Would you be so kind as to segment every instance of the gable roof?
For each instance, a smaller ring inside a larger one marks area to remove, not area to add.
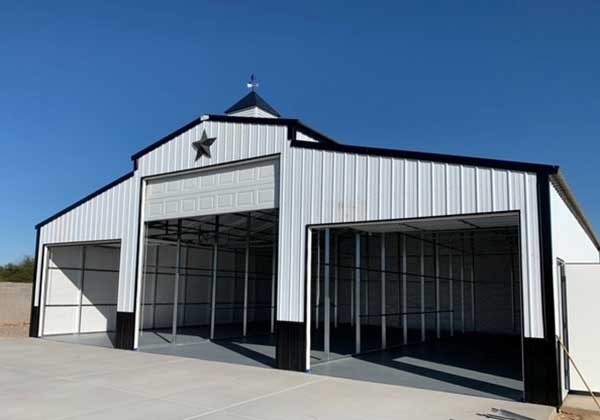
[[[330,137],[306,125],[297,119],[248,117],[224,115],[203,115],[155,142],[131,156],[134,163],[134,171],[127,174],[36,225],[37,229],[114,186],[133,176],[139,158],[205,121],[257,124],[283,126],[287,127],[287,137],[292,147],[370,155],[459,164],[546,174],[550,176],[550,180],[555,186],[588,235],[600,251],[600,240],[569,187],[558,166],[532,163],[432,153],[413,151],[367,147],[340,144]],[[298,131],[310,137],[316,141],[304,141],[296,139]]]
[[[259,95],[256,92],[252,91],[245,96],[225,111],[225,114],[229,114],[238,111],[244,110],[250,108],[257,107],[277,117],[281,116],[278,112]]]

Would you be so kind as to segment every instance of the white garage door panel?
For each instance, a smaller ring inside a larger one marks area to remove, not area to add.
[[[85,270],[82,301],[84,305],[89,304],[95,305],[104,304],[117,304],[118,279],[119,273],[117,272],[93,271]]]
[[[116,327],[116,315],[115,306],[83,306],[81,309],[81,333],[90,332],[114,331]]]
[[[92,244],[88,245],[80,245],[48,247],[48,269],[45,276],[45,290],[42,326],[42,335],[68,334],[107,331],[114,331],[116,320],[120,250],[116,244]]]
[[[96,247],[90,247],[86,248],[85,265],[87,269],[98,269],[119,271],[120,252],[120,248],[108,247],[102,247],[98,246]]]
[[[587,382],[594,392],[600,392],[600,354],[598,350],[600,341],[600,329],[597,324],[600,317],[600,307],[597,302],[600,295],[600,264],[565,264],[567,291],[568,333],[569,351]],[[570,368],[570,380],[571,390],[586,391],[585,386],[573,368]]]
[[[47,305],[65,305],[78,304],[79,300],[81,279],[81,270],[62,269],[55,268],[48,270]]]
[[[82,253],[83,247],[79,246],[58,246],[52,248],[50,254],[49,263],[49,267],[52,268],[60,267],[63,268],[81,268],[82,264]]]
[[[46,307],[44,319],[44,334],[50,335],[55,334],[69,334],[77,332],[78,324],[78,314],[79,308],[75,306],[60,306],[56,307]]]
[[[279,168],[278,161],[270,160],[257,162],[214,170],[176,176],[164,179],[149,181],[146,195],[145,210],[145,220],[149,221],[156,220],[254,210],[278,207],[278,190]]]

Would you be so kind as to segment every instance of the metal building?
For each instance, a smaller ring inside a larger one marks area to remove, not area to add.
[[[586,299],[578,284],[596,276],[600,243],[557,166],[344,145],[294,119],[285,118],[253,91],[221,115],[204,115],[133,155],[133,171],[37,225],[36,271],[30,336],[35,337],[81,337],[100,333],[116,348],[129,349],[256,337],[271,346],[276,367],[312,372],[333,360],[394,350],[435,356],[447,346],[464,357],[484,359],[494,350],[515,369],[520,388],[508,397],[558,406],[568,391],[582,389],[561,352],[559,340],[574,347],[590,367],[598,362],[589,353],[592,339],[579,331],[570,336],[585,319],[567,304],[567,298]]]

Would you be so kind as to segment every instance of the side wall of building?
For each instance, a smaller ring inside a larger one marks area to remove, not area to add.
[[[551,184],[550,191],[551,225],[552,235],[553,262],[555,266],[553,272],[554,306],[556,334],[561,340],[566,341],[563,325],[563,321],[566,309],[563,300],[563,291],[561,285],[561,274],[558,259],[567,264],[588,263],[600,263],[600,255],[593,242],[569,208],[555,187]],[[561,369],[560,376],[563,399],[568,391],[566,385],[565,370]],[[567,362],[564,354],[561,350],[561,367]]]

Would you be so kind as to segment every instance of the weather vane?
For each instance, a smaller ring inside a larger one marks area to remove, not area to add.
[[[251,92],[253,92],[258,88],[259,84],[254,74],[252,74],[248,83],[247,84],[247,88],[250,89]]]

